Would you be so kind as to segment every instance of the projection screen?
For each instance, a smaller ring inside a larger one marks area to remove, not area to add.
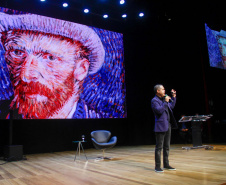
[[[210,66],[213,67],[222,69],[226,69],[226,31],[222,30],[220,31],[216,31],[207,26],[207,24],[205,24],[206,35],[207,41],[208,50],[209,60]]]
[[[124,61],[123,34],[111,31],[62,20],[34,14],[27,13],[0,7],[0,119],[75,119],[126,118],[126,100],[125,74]]]

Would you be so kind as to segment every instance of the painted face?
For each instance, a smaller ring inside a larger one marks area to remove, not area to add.
[[[10,73],[12,83],[14,87],[14,99],[11,104],[11,108],[18,108],[20,114],[22,114],[24,118],[48,118],[63,106],[67,100],[71,97],[74,90],[74,75],[76,55],[75,54],[78,46],[69,40],[49,34],[43,34],[39,32],[25,31],[14,31],[7,32],[7,38],[4,45],[6,51],[5,56]]]
[[[218,44],[221,52],[223,63],[224,68],[226,69],[226,38],[224,37],[219,37],[218,40]]]

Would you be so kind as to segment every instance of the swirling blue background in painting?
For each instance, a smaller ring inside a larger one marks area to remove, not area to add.
[[[100,38],[104,46],[105,52],[105,61],[100,71],[96,74],[87,77],[84,83],[84,91],[81,96],[87,103],[92,105],[92,106],[97,108],[97,112],[100,112],[104,117],[122,118],[126,116],[125,105],[125,95],[126,91],[125,84],[125,72],[123,64],[124,57],[123,40],[123,34],[101,29],[96,28],[92,27],[97,34]]]
[[[13,88],[11,84],[11,82],[9,78],[9,74],[7,68],[4,58],[4,51],[2,46],[0,43],[0,101],[3,100],[9,100],[10,98],[13,94]]]
[[[124,118],[127,116],[126,111],[126,95],[125,78],[124,59],[123,38],[123,34],[101,29],[93,27],[91,27],[99,36],[103,44],[105,51],[105,61],[102,67],[96,74],[90,75],[86,78],[83,85],[84,89],[80,97],[88,104],[92,106],[95,110],[101,114],[103,118]],[[0,118],[1,116],[1,110],[7,108],[2,106],[4,101],[12,98],[13,94],[13,88],[10,81],[9,77],[9,73],[5,61],[4,56],[4,52],[3,48],[0,43],[0,78],[1,76],[0,85]],[[23,14],[26,12],[22,12],[11,10],[4,8],[0,8],[0,12],[5,12],[12,14]]]

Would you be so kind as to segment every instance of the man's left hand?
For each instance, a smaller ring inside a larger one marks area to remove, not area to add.
[[[176,97],[176,92],[173,88],[171,91],[172,97],[176,98],[174,97]]]

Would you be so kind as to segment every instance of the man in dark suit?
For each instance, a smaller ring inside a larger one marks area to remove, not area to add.
[[[156,137],[155,158],[155,171],[158,172],[164,172],[161,168],[161,152],[163,147],[163,165],[165,169],[170,170],[176,170],[176,169],[170,166],[169,163],[169,158],[168,160],[169,153],[171,134],[171,128],[175,129],[176,127],[177,129],[177,123],[173,115],[173,111],[171,110],[175,107],[176,99],[176,92],[173,88],[171,91],[172,95],[172,98],[169,96],[165,94],[165,90],[163,86],[159,84],[154,87],[155,97],[153,98],[151,102],[151,106],[155,116],[155,127],[154,129]]]

